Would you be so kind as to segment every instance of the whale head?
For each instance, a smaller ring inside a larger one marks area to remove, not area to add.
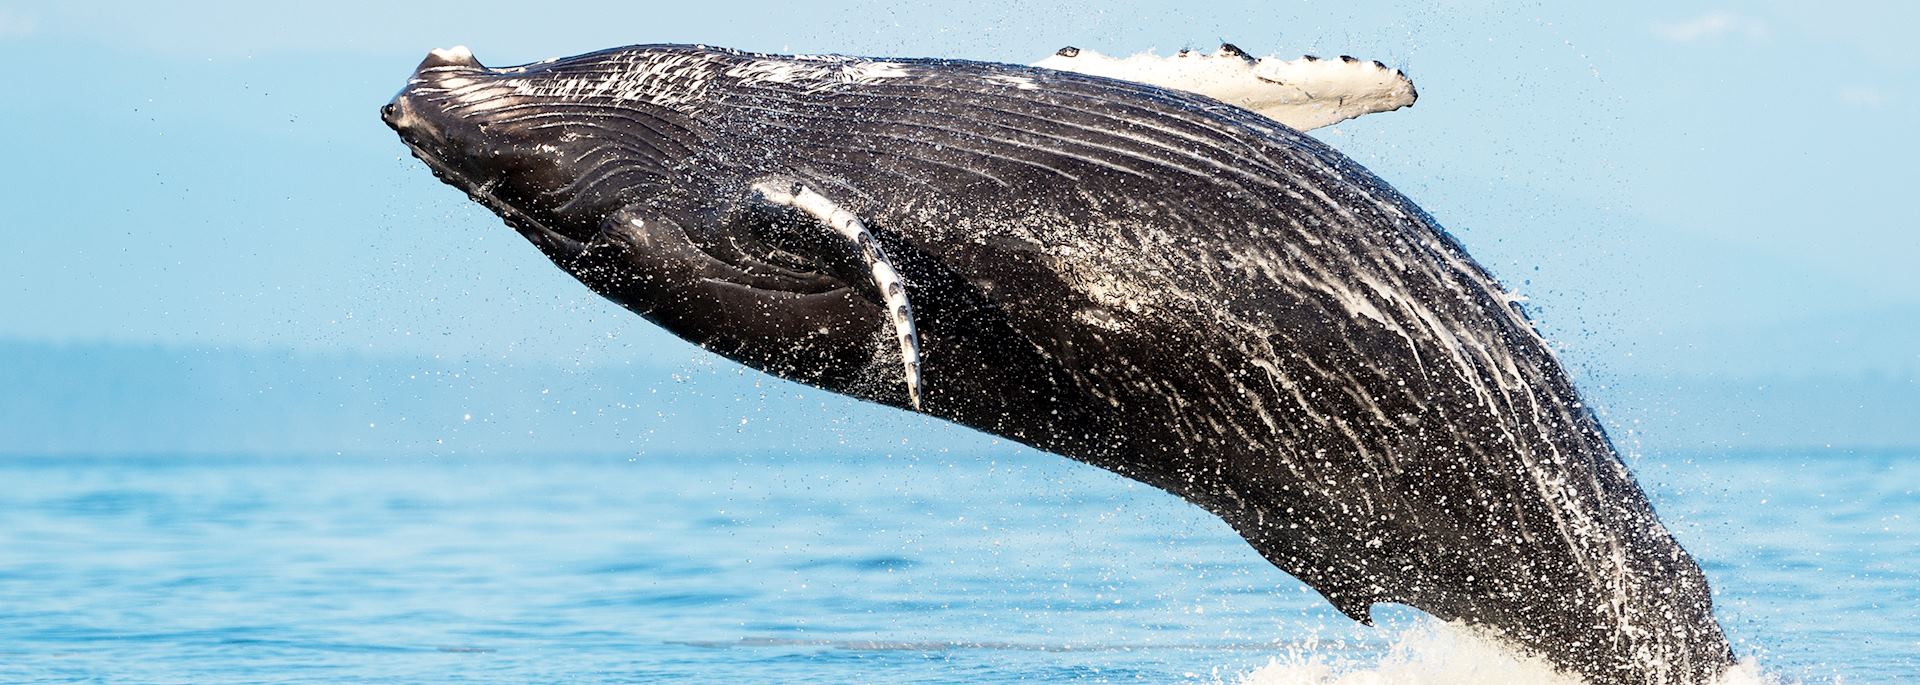
[[[464,47],[432,50],[381,113],[383,120],[440,179],[492,210],[563,269],[597,292],[696,344],[783,376],[862,396],[900,399],[898,357],[890,357],[900,336],[915,332],[890,325],[898,310],[877,294],[899,279],[875,286],[857,241],[840,237],[795,209],[768,204],[755,184],[791,188],[757,171],[753,157],[724,142],[758,139],[732,132],[717,134],[702,118],[710,83],[738,54],[682,46],[639,46],[517,66],[488,68]]]
[[[502,68],[485,67],[465,46],[432,50],[414,71],[404,88],[381,110],[382,119],[437,176],[503,216],[523,232],[536,223],[543,234],[584,242],[598,230],[599,218],[658,189],[668,168],[684,151],[685,112],[651,98],[624,102],[615,91],[633,84],[596,73],[591,61],[545,62]],[[604,125],[609,115],[633,124],[616,128]],[[610,111],[608,101],[618,101],[617,111]]]

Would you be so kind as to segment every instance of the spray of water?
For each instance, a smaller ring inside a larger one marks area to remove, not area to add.
[[[1482,632],[1455,624],[1429,622],[1408,628],[1396,635],[1385,655],[1375,658],[1354,656],[1347,652],[1316,649],[1309,643],[1238,678],[1237,685],[1483,685],[1495,683],[1510,685],[1586,685],[1582,679],[1558,671],[1544,659],[1516,652]],[[1716,685],[1795,685],[1799,683],[1766,676],[1755,664],[1746,661],[1729,669]]]

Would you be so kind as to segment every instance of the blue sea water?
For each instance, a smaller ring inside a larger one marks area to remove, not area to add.
[[[1365,665],[1424,623],[1416,611],[1383,607],[1379,629],[1351,625],[1308,590],[1262,561],[1222,523],[1167,495],[1056,457],[1020,452],[996,455],[483,458],[17,457],[0,461],[0,681],[184,683],[299,682],[1237,682],[1264,666],[1308,654],[1323,661]],[[1802,453],[1642,458],[1636,464],[1665,518],[1702,561],[1719,594],[1720,614],[1739,651],[1775,677],[1806,682],[1897,683],[1920,677],[1920,453]]]

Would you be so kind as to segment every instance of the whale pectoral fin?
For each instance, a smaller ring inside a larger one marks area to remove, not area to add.
[[[754,183],[752,190],[758,200],[767,204],[796,212],[828,239],[824,243],[841,252],[837,255],[821,255],[823,262],[835,262],[848,255],[856,257],[861,265],[862,277],[871,281],[884,305],[900,350],[909,399],[915,409],[921,409],[922,385],[919,338],[905,281],[894,262],[860,218],[810,187],[790,181],[770,180]]]
[[[1306,100],[1295,102],[1277,102],[1249,108],[1301,130],[1317,128],[1371,113],[1392,111],[1413,105],[1419,96],[1413,84],[1401,70],[1389,68],[1379,61],[1357,59],[1344,55],[1335,60],[1305,56],[1290,61],[1269,57],[1258,60],[1251,70],[1257,79],[1276,88],[1290,88],[1306,95]]]
[[[1032,66],[1121,79],[1200,94],[1264,115],[1297,130],[1310,130],[1374,112],[1387,112],[1412,105],[1418,97],[1412,83],[1401,71],[1389,68],[1380,62],[1342,56],[1337,59],[1321,59],[1310,55],[1289,61],[1271,57],[1256,59],[1229,43],[1212,53],[1185,51],[1165,57],[1144,53],[1122,58],[1111,57],[1089,50],[1066,47]]]

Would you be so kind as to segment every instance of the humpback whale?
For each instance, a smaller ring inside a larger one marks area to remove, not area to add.
[[[493,210],[556,265],[599,294],[707,350],[776,376],[985,431],[1162,488],[1225,520],[1264,558],[1312,587],[1348,617],[1367,623],[1374,603],[1400,603],[1479,628],[1597,684],[1708,683],[1733,663],[1701,570],[1660,521],[1559,362],[1511,295],[1422,209],[1351,159],[1269,116],[1186,89],[1053,68],[940,59],[770,55],[691,45],[644,45],[494,69],[463,48],[432,51],[381,115],[434,174]]]

